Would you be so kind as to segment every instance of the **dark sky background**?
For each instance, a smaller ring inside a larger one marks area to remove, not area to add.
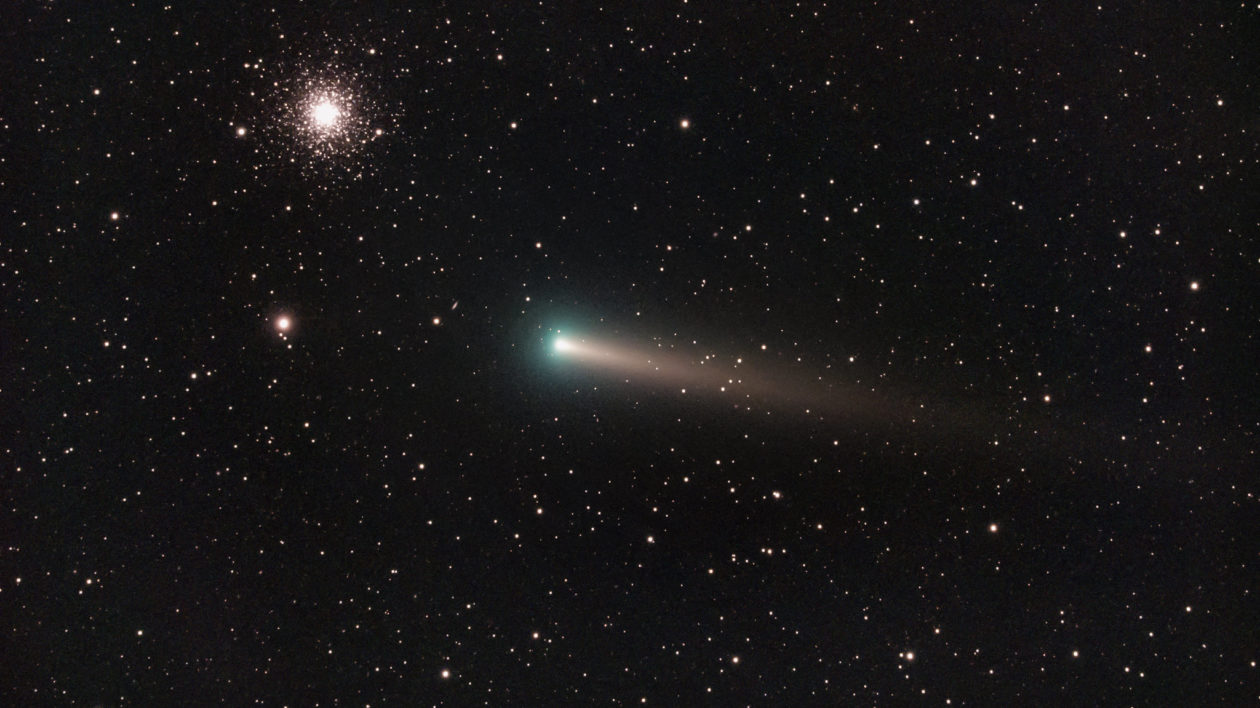
[[[1258,465],[1260,17],[1247,3],[516,3],[419,5],[174,3],[174,7],[34,2],[4,8],[0,98],[0,692],[8,705],[1242,705],[1260,697]],[[581,365],[553,350],[558,330],[693,363],[698,386]],[[760,394],[712,391],[701,374],[719,369],[761,380]],[[312,111],[323,99],[335,106],[328,127]]]

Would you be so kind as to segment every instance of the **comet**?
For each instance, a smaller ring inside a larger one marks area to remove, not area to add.
[[[680,346],[657,339],[647,342],[558,333],[549,345],[555,359],[600,376],[616,379],[632,386],[672,391],[677,395],[721,402],[739,410],[806,414],[815,419],[883,426],[887,424],[912,427],[920,431],[934,431],[945,440],[965,436],[968,429],[985,429],[986,416],[957,405],[930,404],[921,397],[895,393],[883,381],[878,388],[859,377],[846,382],[832,369],[811,376],[806,368],[763,348],[745,352],[688,352],[694,341]]]

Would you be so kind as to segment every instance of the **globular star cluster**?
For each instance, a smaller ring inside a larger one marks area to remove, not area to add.
[[[1175,3],[569,3],[13,3],[1,47],[0,412],[0,705],[568,706],[1254,705],[1260,697],[1260,533],[1260,227],[1255,217],[1260,16],[1253,4]]]
[[[358,179],[375,168],[373,161],[382,155],[373,149],[378,142],[397,139],[397,107],[389,105],[372,92],[377,80],[365,66],[375,58],[378,50],[352,44],[345,49],[309,53],[296,58],[279,58],[274,65],[261,59],[244,64],[240,83],[256,87],[238,101],[237,137],[252,142],[262,162],[257,166],[272,174],[278,163],[298,166],[307,176],[336,180],[343,178]]]
[[[341,159],[350,160],[371,141],[383,135],[385,129],[373,126],[367,98],[341,87],[335,81],[324,79],[309,79],[300,86],[295,96],[287,98],[279,117],[285,129],[296,131],[305,149],[310,151],[312,161]],[[291,159],[302,159],[296,155]]]

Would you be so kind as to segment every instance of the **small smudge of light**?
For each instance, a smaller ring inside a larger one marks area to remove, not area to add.
[[[513,130],[517,129],[518,125],[518,123],[514,121],[509,124],[510,129],[514,129]]]
[[[654,536],[650,535],[646,538],[647,543],[651,544],[655,544],[655,540]]]
[[[1072,653],[1072,657],[1075,658],[1079,658],[1079,650],[1073,650]]]
[[[1185,612],[1188,613],[1189,613],[1192,611],[1192,607],[1190,606],[1186,606],[1185,608]]]
[[[432,320],[432,324],[435,326],[440,326],[441,322],[441,318],[439,317],[433,317]]]
[[[138,635],[136,636],[143,636],[143,630],[137,630],[136,634]]]
[[[119,220],[120,216],[120,213],[116,211],[112,212],[111,212],[109,216],[110,220],[115,221]]]
[[[731,659],[731,663],[734,664],[739,664],[740,662],[740,657],[738,656],[733,656]]]
[[[286,316],[281,316],[276,322],[276,328],[283,332],[289,330],[292,324],[290,318]]]
[[[904,653],[904,657],[906,661],[915,661],[915,654],[912,650]]]
[[[1047,394],[1043,398],[1044,402],[1046,403],[1050,403],[1051,401],[1051,396]]]
[[[690,126],[690,120],[685,118],[680,120],[679,124],[682,129],[688,129]]]
[[[989,526],[989,531],[992,533],[996,533],[998,530],[998,525],[995,523],[991,523]]]
[[[236,133],[237,137],[244,137],[247,131],[245,127],[242,126],[237,128]]]
[[[1198,281],[1192,281],[1189,286],[1191,291],[1198,291],[1200,286]]]
[[[445,679],[449,679],[451,674],[450,670],[448,669],[443,669],[441,672],[441,678]]]
[[[1152,345],[1148,344],[1146,345],[1145,345],[1144,349],[1146,353],[1151,353],[1152,351]]]

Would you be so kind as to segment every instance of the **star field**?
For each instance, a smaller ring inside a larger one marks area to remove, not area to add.
[[[397,7],[224,4],[117,7],[31,3],[15,5],[3,49],[0,266],[0,530],[0,704],[36,705],[1248,705],[1260,698],[1257,436],[1260,432],[1260,219],[1256,218],[1260,9],[1236,4],[897,6],[874,2],[717,5],[680,1],[666,6],[502,3]]]

